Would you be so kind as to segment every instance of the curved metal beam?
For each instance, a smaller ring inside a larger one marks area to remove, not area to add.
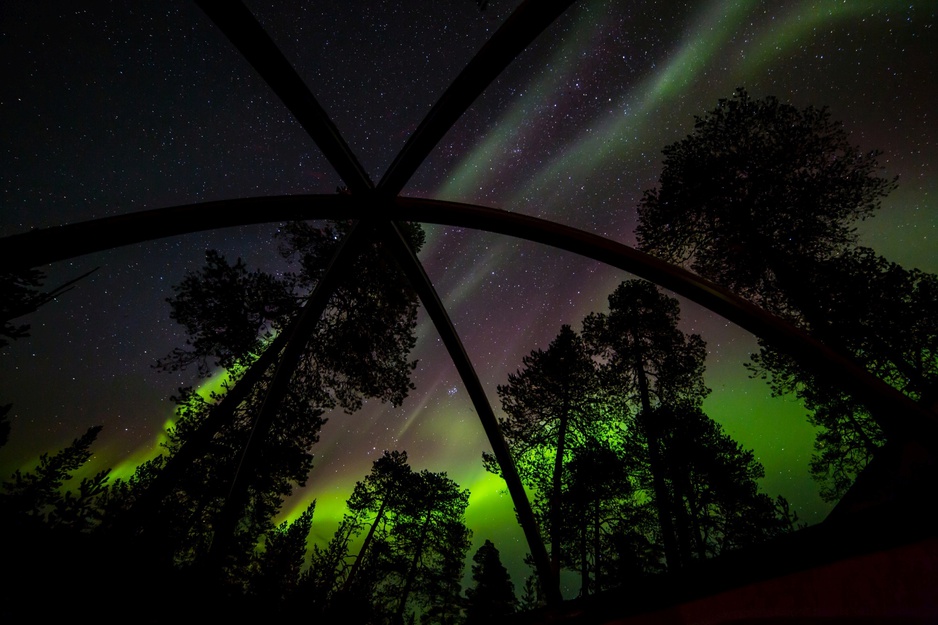
[[[392,221],[378,231],[397,263],[419,295],[424,307],[435,326],[467,390],[500,467],[518,516],[519,523],[526,538],[534,563],[538,579],[550,606],[558,605],[563,601],[559,586],[559,576],[552,571],[549,558],[531,507],[513,459],[478,376],[452,322],[422,265],[411,247]]]
[[[481,206],[428,199],[400,198],[376,202],[357,197],[338,195],[307,195],[233,200],[159,209],[29,232],[0,240],[0,266],[11,269],[26,268],[132,243],[220,227],[299,219],[370,219],[408,221],[472,228],[542,243],[608,264],[656,283],[703,306],[776,345],[806,363],[813,364],[821,375],[834,381],[866,403],[887,435],[901,434],[922,439],[933,446],[938,439],[938,423],[934,414],[792,325],[720,287],[688,271],[601,236],[539,218]]]
[[[247,198],[183,205],[142,211],[34,230],[0,239],[0,267],[10,270],[26,269],[128,245],[153,241],[164,238],[223,228],[310,219],[353,219],[349,212],[354,204],[350,196],[329,194]]]
[[[379,183],[378,188],[385,196],[397,196],[432,150],[464,112],[491,82],[544,30],[572,4],[574,0],[526,0],[513,13],[469,63],[431,109],[426,117],[410,137]]]
[[[235,1],[221,2],[206,0],[196,0],[198,5],[269,85],[315,142],[350,190],[361,192],[374,188],[373,183],[325,111],[270,37],[243,3]]]

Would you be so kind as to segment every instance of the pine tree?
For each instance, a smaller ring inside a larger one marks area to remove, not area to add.
[[[67,489],[66,485],[91,457],[91,446],[102,428],[96,425],[55,454],[42,453],[33,471],[18,470],[0,487],[0,529],[8,538],[4,548],[4,559],[0,581],[0,603],[11,613],[20,613],[33,608],[37,579],[47,588],[55,589],[57,599],[70,608],[92,593],[93,582],[107,561],[96,548],[95,535],[102,521],[108,492],[108,470],[83,478],[77,489]],[[56,619],[60,616],[57,606],[49,605],[45,611]]]
[[[522,481],[537,492],[534,507],[542,526],[549,531],[551,558],[555,573],[559,573],[562,556],[561,535],[561,503],[564,479],[564,466],[574,451],[599,431],[602,413],[598,409],[598,384],[593,363],[580,336],[565,324],[546,350],[535,350],[523,358],[524,369],[509,375],[508,383],[497,388],[506,417],[499,422],[513,455]],[[498,468],[494,458],[486,454],[483,459],[487,469],[498,474]]]
[[[802,278],[813,270],[816,263],[833,258],[857,244],[855,222],[875,214],[883,198],[896,187],[896,180],[879,177],[878,151],[865,152],[851,144],[844,126],[832,120],[827,108],[799,108],[779,102],[776,98],[752,99],[744,89],[738,89],[733,98],[720,100],[716,108],[696,120],[693,134],[664,148],[665,161],[658,188],[646,192],[639,207],[638,243],[642,249],[672,262],[688,265],[696,272],[782,315],[810,314],[812,294],[802,289]]]
[[[333,539],[325,549],[314,549],[311,569],[304,575],[303,588],[312,591],[324,618],[359,622],[400,623],[420,613],[425,623],[450,623],[461,611],[460,586],[463,565],[471,534],[465,525],[464,517],[469,495],[443,473],[413,472],[407,462],[406,452],[387,452],[373,464],[371,473],[358,483],[347,503],[348,510]],[[364,532],[365,536],[356,556],[349,553],[352,543]]]
[[[678,329],[679,308],[677,301],[664,295],[651,283],[639,280],[622,282],[609,297],[609,313],[591,313],[584,321],[584,336],[591,349],[602,361],[600,375],[609,398],[610,409],[619,412],[622,422],[634,418],[635,424],[644,425],[649,433],[645,440],[662,542],[669,569],[679,568],[681,562],[674,520],[674,503],[666,484],[662,443],[652,426],[652,410],[658,406],[680,402],[697,406],[709,392],[703,381],[705,346],[699,335],[686,335]]]
[[[641,498],[652,502],[668,569],[677,570],[694,558],[705,558],[727,549],[771,538],[780,528],[771,499],[759,493],[756,480],[762,476],[761,466],[699,409],[708,391],[703,378],[706,347],[699,335],[685,335],[678,327],[679,309],[677,301],[664,295],[649,283],[637,280],[624,282],[609,296],[609,313],[593,313],[584,320],[584,337],[601,361],[601,375],[610,398],[609,410],[619,411],[627,456],[632,461],[632,472],[639,477],[639,486],[649,494]]]
[[[302,566],[306,557],[306,542],[311,527],[315,505],[314,500],[299,517],[291,522],[285,521],[274,530],[267,532],[264,543],[264,550],[255,556],[249,592],[270,608],[283,604],[297,588],[300,580]]]
[[[581,581],[580,596],[587,596],[610,586],[619,586],[621,581],[616,574],[620,567],[618,560],[638,557],[638,554],[622,553],[623,542],[619,534],[635,532],[634,523],[639,520],[636,493],[631,477],[634,463],[625,454],[621,445],[613,442],[616,436],[610,432],[609,440],[591,439],[575,450],[566,468],[567,482],[562,501],[563,523],[560,530],[564,546],[562,564],[566,568],[580,573]],[[643,568],[649,568],[651,563],[645,563]]]
[[[37,466],[30,472],[15,471],[10,480],[3,483],[0,495],[0,506],[7,523],[18,525],[26,523],[37,524],[51,520],[76,521],[64,511],[74,506],[63,502],[65,495],[61,490],[65,482],[72,480],[72,473],[81,468],[91,457],[90,448],[103,426],[96,426],[88,429],[86,433],[73,441],[70,445],[51,456],[47,452],[41,455]],[[104,483],[108,470],[102,474],[86,480],[78,496],[86,500],[101,491],[97,485]]]
[[[817,270],[805,276],[805,283],[813,292],[824,295],[823,320],[815,322],[811,329],[847,354],[873,374],[925,406],[938,408],[938,360],[932,356],[938,353],[938,276],[915,270],[907,270],[877,255],[868,248],[857,248],[819,265]],[[750,371],[768,381],[775,395],[792,393],[800,397],[809,411],[808,420],[818,428],[810,471],[822,486],[821,495],[827,501],[838,501],[885,442],[885,433],[867,408],[848,394],[828,382],[810,367],[798,362],[776,347],[762,343],[759,354],[753,355]]]
[[[787,531],[787,524],[777,515],[776,502],[758,490],[758,480],[764,477],[764,468],[754,459],[754,454],[726,435],[720,426],[696,407],[676,405],[660,406],[632,434],[637,438],[637,448],[648,447],[642,439],[651,435],[650,427],[661,443],[664,475],[673,506],[673,521],[679,541],[681,562],[712,557],[726,551],[763,542]],[[644,465],[650,468],[650,462],[646,459]],[[645,478],[646,487],[651,480]]]
[[[385,262],[380,244],[370,242],[352,261],[355,279],[342,282],[332,293],[309,339],[298,340],[291,333],[350,225],[291,223],[281,228],[281,253],[299,263],[298,273],[277,275],[250,270],[239,260],[233,264],[210,250],[204,269],[188,274],[169,300],[172,318],[185,326],[189,340],[156,365],[169,371],[195,365],[203,376],[214,367],[226,367],[233,381],[225,391],[206,400],[184,388],[178,399],[178,418],[170,433],[165,459],[149,464],[147,480],[137,480],[133,489],[123,489],[121,499],[126,509],[118,521],[121,536],[143,535],[154,557],[183,567],[204,566],[222,571],[227,584],[240,588],[249,583],[253,554],[266,537],[277,533],[273,519],[295,487],[304,484],[312,465],[311,447],[317,442],[325,411],[340,407],[349,413],[360,408],[366,396],[399,404],[412,387],[409,376],[415,364],[407,359],[415,340],[416,297],[394,264]],[[419,247],[423,234],[417,226],[406,229],[412,243]],[[290,363],[282,366],[286,353],[291,353]]]
[[[518,606],[518,601],[508,571],[501,562],[498,550],[490,540],[486,540],[473,556],[472,577],[474,585],[466,590],[466,625],[486,625],[516,611]]]

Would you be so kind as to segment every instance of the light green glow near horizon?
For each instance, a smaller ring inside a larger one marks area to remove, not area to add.
[[[166,419],[161,430],[157,434],[154,443],[140,446],[111,469],[110,479],[127,479],[132,476],[139,465],[163,453],[164,445],[168,439],[168,431],[174,426],[177,415],[174,413],[173,417]],[[210,401],[213,394],[221,394],[225,392],[226,387],[232,383],[233,379],[227,370],[220,370],[210,376],[196,389],[196,393],[206,401]]]
[[[475,477],[458,484],[461,489],[468,489],[470,493],[469,504],[466,511],[466,525],[474,530],[473,542],[485,540],[479,535],[505,532],[506,528],[502,527],[506,513],[511,516],[513,508],[505,482],[499,477],[483,470],[480,463],[479,469]],[[351,489],[328,487],[313,495],[291,499],[289,509],[279,517],[278,523],[286,520],[293,523],[305,510],[314,499],[316,503],[309,543],[323,547],[332,539],[333,535],[346,511],[346,502],[351,493]],[[361,480],[366,475],[361,475],[355,481]],[[516,528],[508,528],[511,534]]]

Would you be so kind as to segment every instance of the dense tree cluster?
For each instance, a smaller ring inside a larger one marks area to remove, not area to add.
[[[664,149],[665,161],[658,188],[646,192],[639,207],[638,239],[641,248],[667,260],[684,265],[798,325],[829,346],[849,356],[877,376],[930,409],[938,408],[938,276],[903,268],[858,245],[856,222],[876,214],[884,197],[896,187],[896,180],[881,176],[878,151],[864,151],[852,144],[844,126],[831,120],[827,108],[800,109],[771,97],[757,100],[742,89],[695,122],[694,133]],[[865,408],[825,381],[814,369],[787,356],[782,348],[763,343],[751,366],[755,374],[767,379],[776,393],[794,392],[804,400],[811,422],[819,428],[811,471],[824,486],[825,499],[838,500],[884,442],[883,431]]]
[[[346,270],[355,273],[332,291],[309,335],[299,339],[304,312],[353,225],[344,223],[291,223],[281,227],[280,252],[300,267],[295,273],[273,274],[250,270],[239,260],[233,263],[209,250],[204,268],[188,275],[169,298],[171,317],[187,328],[188,342],[157,363],[158,368],[173,370],[196,365],[201,376],[220,366],[228,370],[230,380],[225,391],[207,398],[185,388],[176,396],[177,413],[162,454],[141,466],[130,480],[107,482],[107,471],[83,481],[77,493],[59,490],[63,481],[87,459],[96,428],[59,454],[42,458],[35,472],[15,474],[5,487],[3,525],[12,530],[27,523],[40,534],[50,528],[59,533],[67,526],[99,540],[98,551],[122,542],[132,546],[133,562],[146,562],[148,577],[191,575],[200,589],[243,597],[284,596],[282,581],[299,573],[295,547],[304,547],[313,509],[286,527],[273,522],[296,486],[303,485],[313,464],[312,447],[317,442],[326,411],[339,408],[352,413],[369,397],[400,405],[411,388],[410,374],[416,364],[408,359],[415,337],[416,297],[394,264],[386,262],[379,242],[362,245]],[[31,274],[9,284],[25,308],[35,307],[44,296],[37,290],[39,277]],[[418,250],[424,238],[419,226],[404,226],[404,233]],[[116,566],[128,566],[128,556],[112,549]],[[20,325],[10,338],[26,332]]]
[[[617,586],[636,576],[684,567],[692,561],[772,538],[788,529],[773,500],[758,491],[757,482],[764,472],[751,453],[727,436],[699,407],[709,391],[703,381],[705,345],[700,336],[684,334],[677,326],[679,304],[646,281],[624,281],[609,297],[609,313],[592,313],[584,319],[582,337],[565,325],[546,351],[536,350],[524,359],[524,366],[498,389],[506,415],[501,423],[523,479],[535,493],[535,511],[549,539],[554,566],[580,572],[582,596]],[[487,468],[498,471],[493,459],[485,457]]]
[[[516,612],[518,603],[513,584],[507,571],[501,561],[499,551],[491,541],[486,540],[473,557],[472,574],[473,586],[466,589],[466,625],[487,625],[493,621]]]
[[[310,567],[301,583],[308,587],[307,597],[315,597],[317,610],[329,619],[374,623],[399,623],[422,613],[421,623],[454,623],[461,614],[461,579],[465,556],[470,544],[470,533],[463,522],[469,495],[443,473],[412,472],[404,452],[385,452],[383,457],[375,461],[371,473],[358,483],[347,503],[348,510],[332,540],[325,548],[314,548]],[[364,537],[355,555],[353,546],[364,532]]]

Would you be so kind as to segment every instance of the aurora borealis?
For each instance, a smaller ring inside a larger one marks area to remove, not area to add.
[[[512,64],[455,125],[405,189],[404,194],[476,203],[548,218],[632,244],[638,199],[657,180],[663,147],[691,132],[694,120],[739,86],[801,106],[828,105],[863,150],[880,149],[886,175],[899,175],[899,187],[875,218],[859,226],[862,243],[904,266],[938,272],[938,130],[933,105],[938,99],[938,10],[928,2],[711,0],[703,2],[578,2]],[[244,196],[333,192],[341,182],[284,107],[196,6],[141,2],[128,7],[4,6],[0,46],[6,79],[0,89],[0,122],[3,126],[1,234],[149,208]],[[6,475],[100,423],[106,427],[95,446],[97,466],[127,469],[152,454],[173,409],[168,399],[180,385],[200,385],[193,372],[160,375],[150,365],[184,339],[164,300],[186,271],[198,268],[207,247],[244,258],[249,266],[281,271],[270,224],[169,239],[80,258],[46,268],[51,286],[98,266],[100,270],[29,318],[33,334],[0,352],[0,403],[13,403],[13,431],[0,460]],[[374,180],[378,178],[438,96],[516,4],[493,0],[483,14],[468,0],[428,3],[247,3],[311,88]],[[406,450],[414,467],[444,472],[473,494],[467,514],[475,548],[489,537],[502,552],[520,588],[524,547],[500,483],[480,466],[486,440],[465,391],[432,326],[423,319],[418,329],[416,390],[400,408],[370,403],[357,415],[330,414],[307,486],[295,497],[298,508],[315,497],[314,539],[328,540],[350,490],[384,448]],[[545,347],[565,322],[577,329],[587,312],[605,310],[606,296],[627,275],[573,255],[489,234],[432,226],[421,257],[497,410],[496,388],[532,349]],[[749,380],[743,366],[755,339],[696,306],[682,301],[685,330],[701,333],[709,345],[707,411],[766,465],[765,493],[786,495],[803,519],[816,523],[825,511],[806,472],[813,434],[792,398],[771,398],[764,382]]]

